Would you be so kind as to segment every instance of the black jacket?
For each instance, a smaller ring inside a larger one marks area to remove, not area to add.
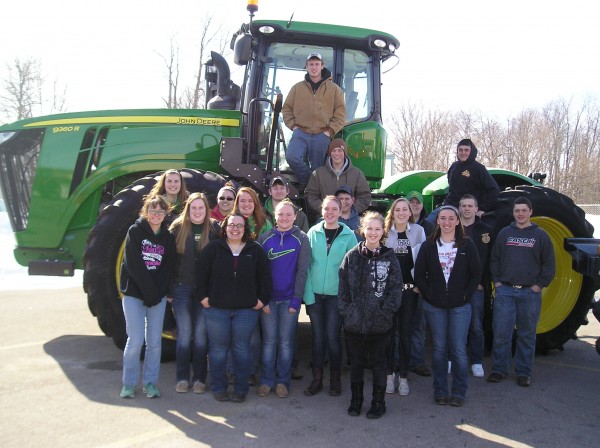
[[[175,238],[168,230],[168,224],[163,221],[159,234],[154,234],[147,220],[141,217],[129,228],[125,243],[125,251],[121,269],[120,283],[122,294],[138,298],[143,301],[146,306],[151,307],[158,304],[168,293],[174,273],[177,254],[176,255]]]
[[[466,235],[471,238],[477,248],[482,268],[482,274],[480,284],[483,285],[490,282],[489,265],[489,257],[493,243],[492,236],[492,229],[477,216],[474,223],[468,226],[463,226]]]
[[[458,307],[470,302],[473,293],[479,284],[481,276],[481,265],[476,247],[470,239],[465,238],[462,244],[457,250],[456,258],[447,285],[440,263],[438,252],[438,243],[429,239],[422,244],[417,258],[414,271],[415,283],[426,301],[436,307],[444,309]]]
[[[464,162],[457,160],[450,167],[447,174],[449,187],[447,196],[444,201],[444,205],[452,205],[458,208],[460,199],[466,194],[470,194],[477,198],[479,210],[486,211],[494,210],[499,193],[499,187],[484,165],[475,160],[477,155],[477,149],[474,144],[471,144],[471,151],[468,159]]]
[[[181,284],[189,286],[195,286],[197,280],[196,275],[198,259],[198,254],[196,252],[196,247],[195,234],[191,230],[185,242],[184,254],[178,254],[173,285],[174,284]],[[216,239],[220,235],[221,229],[217,221],[213,219],[210,219],[212,230],[209,234],[209,241]],[[173,229],[173,234],[177,237],[178,233],[182,228],[179,226]],[[170,292],[172,294],[172,287]]]
[[[210,306],[223,309],[237,309],[254,308],[259,298],[265,306],[269,303],[271,296],[272,280],[268,257],[260,245],[252,240],[247,241],[239,256],[235,257],[224,239],[219,239],[210,242],[199,254],[197,268],[197,299],[201,301],[208,296]]]
[[[345,331],[356,334],[382,334],[388,332],[392,327],[394,314],[399,308],[401,304],[402,290],[403,285],[400,265],[393,250],[387,247],[382,247],[379,257],[367,258],[362,252],[364,243],[360,242],[344,256],[339,271],[338,309],[343,321]]]

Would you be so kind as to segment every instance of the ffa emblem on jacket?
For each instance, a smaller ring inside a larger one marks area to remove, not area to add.
[[[481,239],[482,243],[487,244],[489,244],[490,240],[490,236],[489,233],[485,233],[481,235]]]
[[[466,171],[465,169],[462,173],[461,172],[462,176],[466,177],[470,177],[470,173],[468,169]]]

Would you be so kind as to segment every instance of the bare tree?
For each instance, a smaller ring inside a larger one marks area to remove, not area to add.
[[[177,108],[196,109],[202,107],[206,95],[205,88],[203,84],[204,78],[203,68],[204,68],[206,56],[210,51],[211,47],[215,48],[222,54],[224,54],[228,42],[223,33],[220,24],[218,27],[214,22],[214,14],[206,15],[200,26],[200,35],[198,43],[198,51],[197,70],[194,76],[194,85],[184,87],[180,85],[180,74],[179,47],[174,38],[171,38],[170,53],[168,58],[158,53],[163,60],[167,69],[168,85],[168,95],[163,100],[167,108]]]
[[[503,168],[526,174],[533,172],[546,172],[548,186],[571,197],[576,201],[589,203],[600,202],[600,185],[597,180],[597,174],[600,170],[600,104],[597,99],[590,98],[576,108],[573,100],[557,99],[539,110],[525,109],[515,116],[507,118],[504,123],[488,118],[481,113],[459,112],[455,113],[427,110],[422,105],[408,104],[401,106],[386,123],[390,133],[387,149],[395,154],[395,168],[399,171],[430,169],[445,171],[455,157],[455,145],[461,138],[471,138],[479,148],[478,159],[487,166]]]
[[[170,109],[178,107],[178,95],[177,95],[179,80],[179,47],[171,36],[170,45],[170,52],[168,58],[157,52],[157,53],[163,60],[167,69],[168,81],[168,92],[167,99],[163,98],[166,107]]]
[[[7,64],[8,75],[4,82],[4,90],[0,98],[0,109],[8,118],[18,120],[47,113],[64,112],[66,108],[66,86],[61,88],[56,80],[52,84],[52,90],[47,92],[44,86],[44,79],[42,75],[41,62],[36,59],[29,59],[22,61],[18,58],[11,64]]]
[[[35,59],[29,59],[22,61],[17,58],[12,65],[7,64],[8,76],[4,83],[4,88],[5,92],[0,98],[2,105],[2,110],[7,116],[14,117],[18,120],[33,117],[34,106],[39,106],[41,103],[40,93],[41,89],[41,73],[40,62]]]

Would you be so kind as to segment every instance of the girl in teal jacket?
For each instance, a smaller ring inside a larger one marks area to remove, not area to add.
[[[307,313],[310,319],[313,336],[312,358],[313,368],[313,380],[303,393],[311,397],[323,389],[323,369],[326,347],[329,354],[330,370],[330,385],[329,394],[333,396],[341,396],[341,368],[342,356],[340,338],[341,319],[338,310],[338,301],[339,267],[346,253],[358,243],[353,231],[344,224],[338,222],[341,210],[341,206],[338,199],[331,195],[324,198],[321,209],[323,220],[312,227],[307,234],[311,248],[311,258],[304,295]]]

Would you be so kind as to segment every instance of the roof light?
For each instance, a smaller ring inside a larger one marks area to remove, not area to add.
[[[380,39],[375,39],[373,42],[375,46],[379,47],[380,48],[384,48],[388,45],[387,44],[384,40]]]
[[[259,32],[263,33],[264,34],[270,34],[274,32],[275,30],[272,26],[264,25],[259,28]]]

